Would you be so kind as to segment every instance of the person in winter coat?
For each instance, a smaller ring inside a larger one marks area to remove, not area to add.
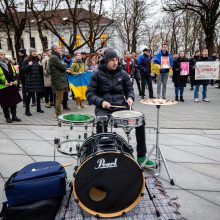
[[[62,62],[62,53],[61,48],[60,46],[55,44],[51,47],[52,53],[51,51],[51,56],[49,60],[49,68],[51,76],[51,84],[52,88],[56,95],[55,113],[57,118],[61,113],[61,106],[63,99],[64,92],[67,92],[68,90],[68,84],[66,74],[67,66],[66,64]]]
[[[77,75],[81,74],[85,72],[85,64],[82,60],[82,56],[80,52],[77,52],[75,58],[71,67],[66,71],[70,74]],[[75,93],[75,100],[77,105],[77,109],[85,108],[87,106],[83,104],[83,99],[82,101],[81,97],[77,97]]]
[[[161,50],[153,59],[153,62],[160,65],[160,73],[157,78],[157,98],[160,98],[161,96],[161,84],[162,86],[162,98],[165,99],[166,99],[166,87],[169,74],[171,67],[172,69],[173,63],[173,59],[169,51],[168,50],[168,45],[167,43],[163,43]]]
[[[16,71],[14,67],[11,63],[7,63],[5,57],[5,52],[2,50],[0,50],[0,104],[3,110],[4,116],[6,118],[6,122],[8,123],[12,123],[14,121],[19,122],[22,120],[21,119],[17,117],[16,110],[17,104],[22,101],[20,94],[19,94],[17,85],[18,83],[18,77],[16,73]],[[12,118],[10,115],[11,112]]]
[[[49,67],[49,61],[51,54],[51,50],[48,48],[44,50],[44,57],[42,61],[43,70],[44,76],[44,89],[45,103],[46,101],[45,106],[47,108],[51,108],[49,107],[54,106],[54,96],[51,85],[51,77]]]
[[[194,97],[194,102],[198,103],[199,101],[199,88],[201,84],[203,86],[202,95],[202,100],[205,102],[210,102],[210,101],[207,97],[207,88],[209,81],[210,80],[195,80]],[[202,50],[202,55],[198,60],[197,62],[209,62],[213,60],[211,59],[213,58],[209,57],[208,52],[208,48],[207,50],[206,48]],[[197,68],[196,65],[195,68]]]
[[[117,53],[113,50],[108,50],[104,54],[104,59],[103,57],[104,65],[99,65],[98,71],[93,74],[91,80],[90,84],[87,90],[87,97],[90,103],[94,104],[96,106],[95,111],[95,116],[110,116],[112,112],[116,111],[121,109],[114,108],[113,106],[125,106],[129,109],[133,105],[134,99],[134,91],[129,77],[127,73],[118,65],[119,59]],[[141,126],[136,128],[137,150],[138,162],[141,163],[145,162],[146,156],[145,129],[145,124]],[[103,125],[105,130],[103,131],[101,122],[97,122],[97,133],[107,132],[107,123]],[[152,161],[148,160],[145,166],[149,168],[156,166]]]
[[[151,72],[151,59],[149,55],[149,51],[146,47],[143,51],[143,54],[139,57],[138,62],[138,67],[140,71],[141,79],[141,83],[142,99],[144,99],[145,93],[146,84],[147,82],[149,93],[149,98],[154,98],[153,91],[152,81]]]
[[[25,74],[25,89],[27,93],[27,98],[25,115],[30,116],[32,115],[30,111],[30,101],[32,96],[33,98],[33,94],[36,93],[37,99],[37,112],[41,113],[45,113],[44,112],[41,108],[41,104],[40,101],[43,96],[44,88],[43,68],[41,63],[38,58],[36,49],[34,48],[30,48],[29,51],[30,55],[26,58],[23,67],[23,71]]]
[[[200,51],[195,51],[194,56],[189,60],[190,68],[190,79],[191,89],[189,90],[193,90],[194,84],[195,86],[195,66],[197,61],[199,60],[200,56]]]
[[[173,66],[173,74],[172,79],[174,84],[175,90],[175,100],[178,101],[184,102],[183,95],[184,91],[184,87],[186,87],[186,86],[188,75],[181,75],[181,70],[182,72],[181,66],[181,62],[188,62],[188,60],[185,56],[185,54],[182,50],[182,52],[180,52],[179,57],[176,59],[175,60]],[[180,97],[180,99],[178,98]],[[180,93],[180,96],[179,95]]]

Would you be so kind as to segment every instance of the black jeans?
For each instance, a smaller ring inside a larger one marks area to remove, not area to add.
[[[146,143],[145,126],[145,121],[143,121],[143,125],[135,128],[135,134],[136,138],[137,146],[136,145],[137,155],[138,157],[142,157],[146,155],[147,151],[146,147]],[[107,133],[108,129],[107,130],[108,122],[108,121],[102,122],[98,121],[97,123],[96,132],[99,133]],[[108,120],[109,120],[110,116],[108,113]],[[100,115],[101,116],[103,116],[103,114]],[[99,115],[95,115],[98,116],[99,116]],[[104,128],[104,132],[103,130]]]
[[[153,98],[154,97],[153,95],[153,91],[152,80],[151,75],[147,74],[143,75],[141,75],[141,86],[142,96],[145,96],[145,92],[146,84],[147,82],[149,93],[149,98]]]
[[[35,93],[33,92],[28,92],[26,103],[26,108],[29,109],[30,107],[30,102],[31,98],[33,98],[34,95],[35,97]],[[41,103],[40,102],[42,97],[42,93],[36,93],[37,99],[37,110],[41,110]],[[32,99],[32,103],[34,100]]]
[[[16,106],[13,106],[9,108],[3,108],[4,117],[7,119],[10,118],[10,113],[11,111],[12,118],[15,118],[16,116],[16,107],[18,106],[14,105]],[[10,108],[10,111],[9,110]]]
[[[53,103],[54,101],[54,95],[51,87],[44,87],[44,89],[45,95],[44,93],[45,97],[45,101],[47,104],[50,100],[50,103]]]

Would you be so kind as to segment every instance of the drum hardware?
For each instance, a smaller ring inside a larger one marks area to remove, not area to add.
[[[54,160],[55,162],[56,154],[56,150],[58,147],[60,143],[60,139],[58,138],[54,138]]]
[[[155,209],[156,215],[158,217],[160,217],[161,213],[160,215],[160,212],[156,206],[154,200],[156,198],[155,195],[152,196],[148,187],[147,188],[146,176],[145,179],[145,187],[149,196],[150,199]]]
[[[109,122],[108,121],[108,116],[97,116],[97,123],[101,123],[102,129],[102,133],[106,132],[105,131],[105,123]]]
[[[154,151],[156,151],[155,158],[156,165],[156,169],[155,176],[156,176],[160,175],[161,169],[161,162],[163,162],[167,173],[169,178],[170,182],[171,185],[175,185],[174,181],[170,174],[169,169],[164,156],[160,145],[159,144],[159,140],[160,128],[159,124],[160,108],[161,105],[171,105],[179,103],[173,100],[166,100],[156,99],[152,100],[148,99],[143,99],[145,100],[141,100],[141,102],[142,104],[155,105],[157,109],[157,115],[156,138],[156,144],[154,145],[153,146],[148,155],[143,163],[143,167],[144,165],[150,157]]]

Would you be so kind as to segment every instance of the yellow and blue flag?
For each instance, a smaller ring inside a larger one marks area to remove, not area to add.
[[[84,73],[77,75],[75,75],[67,74],[67,77],[69,84],[70,89],[72,90],[76,98],[80,98],[80,100],[86,100],[86,93],[88,85],[89,85],[92,73],[93,72],[84,72]]]

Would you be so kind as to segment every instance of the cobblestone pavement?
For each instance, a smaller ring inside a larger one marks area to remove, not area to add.
[[[164,185],[168,194],[172,197],[179,196],[177,201],[181,206],[180,211],[182,215],[191,220],[218,220],[220,215],[220,113],[220,90],[210,86],[208,88],[208,98],[212,101],[209,103],[202,102],[196,103],[193,102],[193,91],[190,91],[188,86],[185,90],[185,102],[170,106],[162,106],[160,113],[160,143],[170,171],[170,173],[175,182],[175,186],[170,185],[167,173],[163,165],[159,179]],[[67,135],[73,139],[78,140],[78,135],[84,133],[84,127],[74,127],[71,132],[69,125],[59,128],[54,117],[54,109],[45,109],[45,114],[36,113],[36,108],[32,106],[33,117],[28,117],[24,115],[24,109],[21,104],[18,107],[18,116],[22,118],[22,123],[6,124],[2,112],[0,115],[0,188],[2,192],[4,183],[9,177],[13,173],[23,166],[35,161],[52,160],[54,152],[53,140],[55,136],[64,140]],[[134,110],[143,112],[146,116],[147,121],[146,126],[147,146],[149,151],[155,143],[156,107],[140,104],[140,97],[136,97],[136,101],[134,106]],[[56,152],[56,160],[62,163],[75,163],[75,159]],[[168,87],[167,98],[174,98],[174,90],[173,85],[169,82]],[[93,114],[94,108],[92,105],[87,108],[82,110],[81,113],[88,113]],[[131,145],[135,146],[134,130],[131,131]],[[70,100],[70,106],[75,113],[79,112],[75,107],[75,103]],[[116,132],[126,138],[123,129],[116,129]],[[72,176],[73,168],[71,167],[67,169],[69,176]],[[156,91],[156,84],[153,89]],[[79,141],[73,142],[73,145]],[[91,126],[88,130],[91,131]]]

